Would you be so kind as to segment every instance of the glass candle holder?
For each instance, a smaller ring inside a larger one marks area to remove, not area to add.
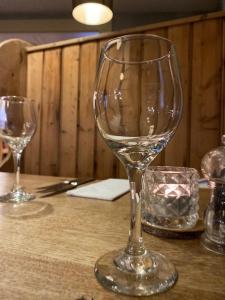
[[[191,228],[195,226],[199,218],[198,211],[199,207],[198,202],[199,197],[198,188],[198,184],[199,176],[197,170],[192,168],[180,167],[159,166],[157,167],[149,167],[145,173],[143,185],[143,194],[142,217],[143,224],[165,229],[178,229],[182,230]]]

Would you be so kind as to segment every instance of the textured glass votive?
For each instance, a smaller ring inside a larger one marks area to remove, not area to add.
[[[143,189],[142,220],[143,224],[165,229],[179,229],[181,230],[191,228],[195,226],[199,218],[198,211],[198,182],[199,176],[197,170],[192,168],[160,166],[158,167],[149,167],[146,171],[144,178]]]

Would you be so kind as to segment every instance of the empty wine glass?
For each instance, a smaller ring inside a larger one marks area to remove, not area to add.
[[[2,96],[0,99],[0,136],[4,141],[10,148],[13,154],[16,177],[15,183],[11,191],[7,194],[0,197],[0,202],[15,202],[17,203],[27,201],[34,199],[34,195],[27,192],[24,189],[20,184],[20,162],[22,153],[24,149],[30,141],[35,132],[36,128],[36,122],[35,101],[23,97],[17,96]]]
[[[147,250],[143,242],[141,226],[141,190],[143,174],[147,167],[161,151],[172,137],[181,117],[182,107],[182,92],[176,55],[174,47],[169,40],[157,36],[140,34],[142,35],[131,35],[119,37],[107,42],[101,53],[96,81],[94,96],[94,109],[97,126],[101,135],[108,145],[126,168],[130,184],[131,212],[131,217],[128,243],[125,249],[113,251],[106,254],[97,261],[95,267],[95,273],[98,280],[103,286],[115,292],[131,295],[149,295],[164,291],[173,285],[178,277],[175,267],[163,255]]]

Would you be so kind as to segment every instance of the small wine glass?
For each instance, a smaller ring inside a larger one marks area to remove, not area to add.
[[[112,251],[106,254],[97,261],[95,267],[95,274],[99,282],[105,287],[115,292],[130,295],[150,295],[164,291],[171,287],[177,280],[177,272],[173,264],[162,255],[146,249],[143,242],[141,224],[142,183],[144,171],[147,167],[168,143],[177,128],[182,112],[182,92],[176,54],[173,44],[167,39],[152,35],[139,34],[141,35],[129,35],[116,38],[108,42],[102,50],[99,62],[94,95],[94,108],[96,123],[101,135],[113,152],[120,160],[126,169],[130,183],[131,215],[128,243],[125,249]]]
[[[15,182],[11,191],[5,195],[0,196],[0,202],[8,202],[19,203],[31,200],[35,198],[35,196],[25,191],[23,187],[20,184],[20,166],[21,156],[24,149],[30,141],[35,132],[36,128],[36,122],[35,101],[19,96],[2,96],[0,99],[0,136],[3,140],[10,148],[13,155],[16,178]]]

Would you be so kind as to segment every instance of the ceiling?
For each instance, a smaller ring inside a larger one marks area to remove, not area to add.
[[[113,9],[115,14],[136,14],[162,12],[162,13],[169,12],[192,12],[213,11],[219,9],[222,1],[220,0],[113,0]],[[0,18],[14,18],[35,17],[39,18],[62,17],[71,17],[72,4],[72,0],[0,0]]]

